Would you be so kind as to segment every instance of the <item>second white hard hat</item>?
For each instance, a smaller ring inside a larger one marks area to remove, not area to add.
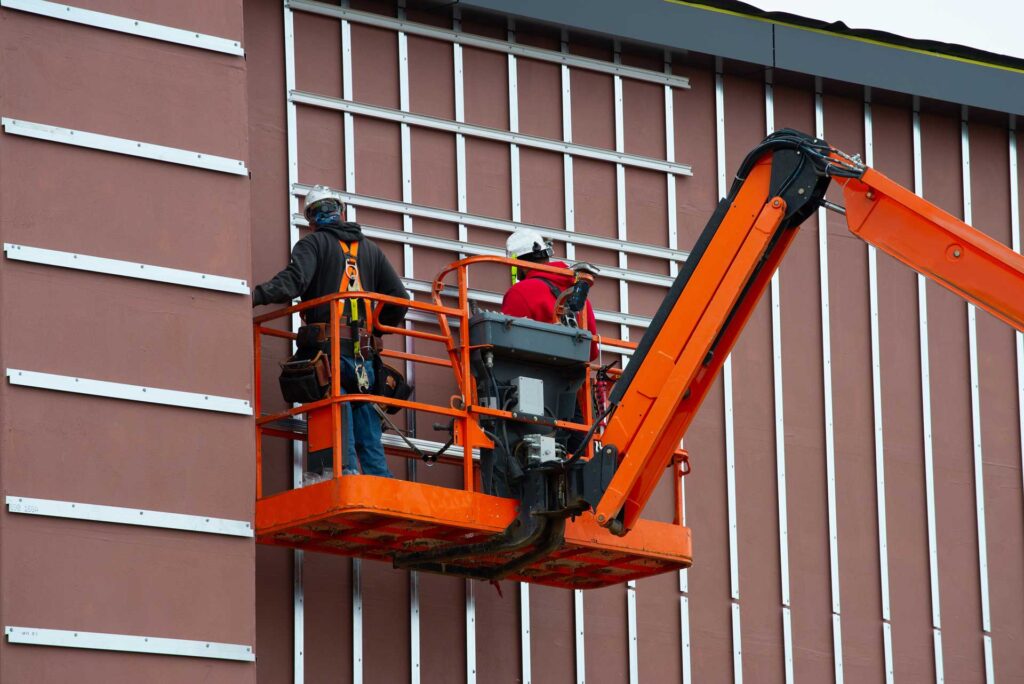
[[[536,229],[525,227],[519,227],[508,238],[506,242],[506,253],[511,258],[533,261],[541,261],[549,259],[553,254],[552,244]]]

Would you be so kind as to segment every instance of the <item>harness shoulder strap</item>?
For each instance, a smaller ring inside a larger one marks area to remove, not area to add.
[[[548,288],[552,295],[556,300],[561,294],[562,290],[550,280],[543,277],[535,276],[535,279],[539,280],[545,284]]]

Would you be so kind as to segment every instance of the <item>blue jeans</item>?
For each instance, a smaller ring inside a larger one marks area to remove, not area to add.
[[[342,425],[345,447],[343,455],[343,468],[355,470],[357,466],[357,456],[363,474],[387,477],[393,477],[388,468],[383,448],[381,420],[370,402],[347,402],[342,405]],[[308,469],[315,472],[322,472],[325,467],[330,467],[332,456],[330,448],[309,453]],[[351,357],[341,356],[342,384],[356,385],[355,360]],[[372,389],[375,378],[372,361],[361,361]],[[342,394],[347,394],[343,387]]]

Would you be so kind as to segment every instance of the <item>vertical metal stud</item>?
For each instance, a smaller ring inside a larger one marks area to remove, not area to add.
[[[465,123],[464,73],[463,64],[463,48],[459,42],[453,42],[454,111],[455,121],[461,123]],[[468,211],[467,206],[466,147],[465,135],[457,133],[455,137],[456,147],[457,203],[457,210],[464,213]],[[457,32],[461,30],[461,9],[457,4],[452,8],[453,30]],[[458,224],[458,237],[460,242],[464,243],[468,242],[468,232],[465,224]],[[459,257],[464,258],[466,254],[460,253]]]
[[[687,570],[679,570],[680,615],[681,681],[685,684],[689,684],[691,679],[690,637],[688,595],[688,581]],[[672,249],[678,249],[678,234],[676,192],[676,177],[672,174],[667,174],[668,245]],[[675,161],[674,91],[667,84],[664,89],[665,105],[666,160]],[[680,474],[678,486],[682,489],[682,509],[680,513],[680,523],[685,525],[685,478]],[[672,53],[665,49],[664,56],[664,72],[672,73]],[[670,261],[670,276],[677,277],[679,270],[679,262]]]
[[[477,681],[476,634],[474,580],[466,579],[465,583],[466,631],[466,678],[467,684],[473,684]]]
[[[1016,130],[1016,115],[1009,115],[1009,170],[1012,247],[1016,252],[1021,253],[1021,236],[1017,141]],[[1017,331],[1015,336],[1017,356],[1018,401],[1020,419],[1019,434],[1021,441],[1021,457],[1022,473],[1024,473],[1024,334]]]
[[[567,152],[563,157],[565,231],[570,232],[575,232],[574,209],[574,185],[573,158]],[[561,69],[562,137],[564,142],[572,142],[571,72],[568,65],[562,64]],[[568,29],[561,29],[561,52],[568,53]],[[575,245],[571,243],[566,243],[566,257],[571,260],[575,259]]]
[[[835,680],[838,684],[843,681],[843,664],[842,653],[838,537],[833,406],[832,393],[828,257],[826,210],[822,206],[817,213],[818,229],[823,365],[824,412],[825,431],[830,564]],[[815,106],[816,138],[824,138],[822,79],[815,77]]]
[[[584,640],[585,636],[584,625],[584,598],[583,591],[578,589],[573,591],[574,599],[574,620],[575,642],[576,684],[585,684],[586,679],[585,666],[585,645]]]
[[[978,353],[976,307],[968,302],[967,307],[967,320],[969,344],[969,367],[970,371],[974,475],[980,592],[982,627],[986,644],[991,642],[991,633],[985,505],[984,500],[983,455],[980,396],[980,379],[978,365]],[[967,105],[961,108],[961,146],[964,222],[970,225],[973,221],[971,186],[969,127]],[[994,666],[990,659],[992,655],[991,647],[984,650],[986,662],[986,673],[992,673]]]
[[[673,250],[678,250],[678,230],[676,210],[676,175],[669,173],[666,177],[667,222],[668,234],[668,247]],[[672,86],[664,85],[665,130],[665,160],[675,162],[674,93]],[[664,71],[667,75],[672,73],[672,54],[668,49],[663,52]],[[673,278],[678,275],[679,267],[679,262],[674,260],[669,262],[670,274]]]
[[[352,684],[362,684],[363,680],[363,605],[361,589],[362,568],[360,559],[354,558],[352,562],[352,650],[353,654],[352,667]]]
[[[466,675],[468,684],[474,684],[476,680],[476,646],[474,580],[465,579],[466,641]],[[463,66],[463,48],[457,40],[453,45],[454,114],[456,122],[465,123],[465,108]],[[457,210],[462,213],[467,212],[466,142],[464,134],[457,133],[455,137],[456,148]],[[461,31],[461,8],[456,4],[452,9],[452,18],[453,30],[457,32]],[[459,223],[458,228],[458,238],[461,243],[468,243],[468,231],[466,225]],[[459,258],[463,258],[467,255],[460,251]]]
[[[938,562],[933,450],[931,398],[930,393],[930,366],[928,342],[928,327],[926,278],[918,274],[918,295],[922,409],[927,521],[929,553],[930,583],[933,636],[936,682],[940,684],[944,681]],[[922,148],[919,100],[916,95],[913,100],[913,157],[915,193],[923,197]]]
[[[288,95],[295,87],[295,54],[294,19],[292,10],[284,3],[284,19],[285,98],[286,110],[289,216],[298,212],[298,199],[289,189],[298,182],[297,139],[297,116],[296,105],[289,101]],[[304,684],[304,592],[303,585],[304,551],[293,549],[293,684]],[[303,471],[303,443],[295,442],[292,448],[293,487],[301,487]],[[289,221],[289,252],[299,240],[299,228]],[[292,315],[292,329],[296,329],[300,323],[297,315]]]
[[[629,581],[626,590],[627,612],[627,645],[630,679],[631,684],[636,684],[638,676],[638,640],[636,614],[636,581]],[[616,184],[617,236],[619,240],[628,240],[625,167],[621,164],[616,164]],[[616,75],[613,79],[615,140],[615,150],[620,153],[625,152],[623,86],[621,77]],[[629,295],[628,284],[620,279],[619,286],[620,312],[629,313]],[[613,43],[613,62],[621,65],[621,45],[617,39]],[[618,267],[624,269],[629,268],[626,253],[618,252]],[[628,341],[630,333],[628,325],[622,324],[620,328],[620,338]],[[623,367],[627,362],[627,357],[623,356]]]
[[[531,646],[530,585],[526,583],[519,583],[521,679],[523,684],[532,684]],[[510,147],[511,209],[511,218],[514,223],[522,222],[522,213],[520,163],[520,153],[519,146],[513,143]],[[516,55],[508,54],[508,63],[509,131],[519,132],[518,73]],[[507,27],[507,39],[509,43],[515,43],[515,20],[510,18]]]
[[[740,597],[739,588],[738,529],[736,502],[734,418],[733,410],[731,354],[724,362],[722,371],[726,469],[728,528],[730,572],[730,586],[734,682],[742,682],[742,655],[739,601]],[[727,165],[725,146],[724,93],[723,59],[716,57],[715,64],[716,158],[717,164],[717,187],[719,197],[726,197]]]
[[[638,639],[636,580],[627,582],[627,607],[629,680],[630,684],[640,684],[639,670]]]
[[[781,614],[783,626],[785,680],[787,684],[793,684],[794,679],[790,598],[790,585],[788,539],[788,520],[783,391],[780,274],[777,270],[771,281],[771,291],[774,415],[779,537]],[[774,108],[773,71],[769,69],[765,73],[765,91],[766,135],[775,132]]]
[[[417,571],[409,571],[409,630],[410,684],[418,684],[421,680],[421,666],[420,597],[418,575]],[[397,33],[399,80],[399,108],[407,113],[410,107],[408,37],[404,30]],[[408,124],[400,123],[401,174],[402,202],[412,203],[411,131]],[[410,279],[415,277],[413,245],[403,244],[403,277]],[[409,481],[417,480],[417,460],[406,459],[406,473]],[[409,214],[402,214],[403,233],[413,233],[413,219]],[[415,365],[406,361],[405,370],[408,382],[415,387]],[[415,429],[415,411],[406,411],[406,426],[412,435]],[[406,20],[406,0],[397,0],[397,19]],[[414,338],[406,337],[404,343],[406,353],[415,353]],[[405,321],[406,328],[413,328],[412,321]],[[351,54],[349,50],[349,68],[351,68]],[[351,93],[346,93],[346,99],[351,99]],[[410,291],[410,297],[415,298],[416,294]],[[346,117],[352,116],[346,112]]]
[[[352,638],[352,678],[354,684],[361,684],[363,676],[363,619],[361,581],[362,575],[361,560],[353,557],[351,566],[352,600],[351,626]],[[356,193],[355,144],[355,122],[352,114],[346,112],[343,117],[343,126],[345,165],[345,191],[351,193]],[[343,97],[348,100],[354,99],[354,89],[352,63],[352,46],[351,25],[349,21],[342,19],[341,24],[342,79]],[[350,204],[346,206],[346,218],[350,221],[357,221],[356,208]],[[349,4],[349,0],[342,0],[341,5],[346,8]]]
[[[681,680],[683,684],[692,684],[692,678],[690,644],[690,635],[689,614],[688,597],[685,593],[680,596],[680,616],[681,638]],[[685,569],[679,573],[685,573]]]
[[[892,659],[891,620],[888,563],[886,499],[883,427],[883,413],[881,389],[880,343],[877,268],[877,249],[868,244],[869,309],[872,368],[872,391],[877,517],[877,524],[879,544],[879,566],[881,597],[881,614],[883,634],[884,659],[887,684],[892,684],[894,676],[894,667]],[[864,121],[865,163],[869,166],[874,166],[873,141],[873,120],[871,106],[871,89],[868,85],[864,92]]]

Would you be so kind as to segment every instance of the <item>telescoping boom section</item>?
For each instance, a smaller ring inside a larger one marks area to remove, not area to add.
[[[768,137],[746,157],[726,198],[721,201],[613,391],[607,429],[601,435],[602,450],[617,461],[615,472],[595,511],[597,523],[623,535],[638,524],[640,515],[717,374],[783,258],[801,222],[821,206],[846,214],[850,232],[1018,329],[1024,330],[1024,257],[940,209],[852,157],[802,133],[786,129]],[[824,194],[833,178],[842,188],[845,208],[827,201]]]
[[[639,344],[604,338],[601,343],[634,350],[623,372],[590,366],[591,334],[568,321],[540,322],[473,310],[468,291],[469,267],[516,268],[580,279],[581,271],[488,256],[466,258],[447,267],[433,283],[433,302],[399,300],[371,293],[341,293],[262,315],[254,320],[257,466],[256,534],[259,542],[386,561],[402,568],[489,580],[510,579],[573,588],[599,587],[688,567],[692,559],[689,529],[682,525],[682,479],[689,461],[678,445],[804,220],[822,207],[845,213],[851,232],[1018,329],[1024,329],[1024,258],[825,142],[786,129],[768,137],[745,157],[727,197],[721,200]],[[380,353],[385,361],[422,368],[431,381],[415,400],[342,391],[338,334],[329,335],[330,385],[319,399],[270,414],[261,409],[262,338],[296,338],[273,323],[312,306],[327,305],[331,310],[330,331],[339,331],[346,302],[352,296],[370,300],[369,333],[390,333],[391,343]],[[385,445],[391,453],[457,467],[462,483],[431,473],[429,483],[342,473],[343,409],[350,402],[374,402],[389,430]],[[264,438],[278,438],[333,452],[333,478],[300,488],[265,485],[264,460],[285,457],[277,476],[292,463],[292,449],[264,450]],[[447,441],[429,441],[397,429],[385,410],[416,412],[410,426],[432,415]],[[640,517],[660,480],[669,473],[675,492],[670,523]],[[403,328],[383,326],[375,314],[387,303],[407,304],[417,316]],[[831,181],[841,186],[845,208],[824,198]],[[578,308],[587,290],[583,287],[561,293]],[[604,389],[609,376],[616,380],[606,401]],[[438,385],[439,371],[451,377]]]

